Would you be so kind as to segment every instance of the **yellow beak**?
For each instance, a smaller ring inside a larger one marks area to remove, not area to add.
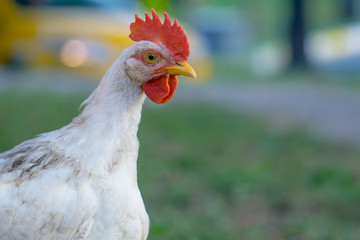
[[[196,73],[192,67],[186,62],[176,62],[176,65],[169,66],[162,69],[159,72],[166,70],[172,75],[182,75],[194,78],[196,78]]]

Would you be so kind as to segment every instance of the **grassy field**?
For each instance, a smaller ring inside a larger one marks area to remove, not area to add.
[[[205,105],[187,105],[167,104],[159,107],[153,104],[144,106],[143,116],[139,132],[141,146],[138,165],[139,171],[139,184],[152,222],[149,239],[166,240],[173,239],[194,240],[198,239],[213,240],[277,240],[281,239],[298,240],[358,240],[360,235],[360,152],[350,148],[320,143],[300,131],[278,134],[268,130],[262,122],[240,114],[231,113]],[[58,128],[69,122],[78,112],[78,106],[83,98],[76,96],[58,96],[51,94],[19,93],[0,93],[0,151],[4,151],[21,142],[42,132]]]

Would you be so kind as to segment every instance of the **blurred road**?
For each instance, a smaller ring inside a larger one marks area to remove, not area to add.
[[[176,99],[189,102],[196,101],[206,102],[233,110],[243,112],[264,118],[270,123],[274,130],[279,131],[286,131],[292,128],[299,127],[306,127],[311,134],[331,142],[345,144],[360,145],[360,96],[358,88],[354,90],[348,89],[317,85],[308,83],[291,82],[287,83],[260,83],[248,84],[250,83],[221,85],[217,84],[209,84],[205,86],[190,87],[190,86],[183,87],[176,95]]]
[[[62,71],[42,69],[17,69],[1,68],[0,66],[0,91],[16,90],[33,91],[49,91],[61,93],[78,93],[89,94],[98,84],[97,79],[92,79],[92,80],[81,75],[76,75]]]
[[[199,102],[208,103],[235,111],[241,112],[264,118],[275,131],[285,131],[299,127],[304,127],[314,136],[336,143],[360,146],[360,95],[358,89],[339,88],[315,84],[294,82],[282,83],[263,83],[254,83],[220,84],[219,82],[202,85],[195,85],[182,84],[180,79],[180,85],[172,103],[181,102]],[[62,72],[38,70],[18,70],[14,71],[0,68],[0,92],[11,89],[34,90],[45,90],[63,93],[77,93],[88,94],[99,84],[94,80],[90,80]]]

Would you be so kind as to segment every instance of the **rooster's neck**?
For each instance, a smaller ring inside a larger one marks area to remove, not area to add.
[[[96,175],[101,175],[110,173],[119,169],[124,169],[136,179],[136,167],[137,155],[139,146],[137,136],[137,131],[141,116],[141,111],[145,96],[140,86],[129,78],[124,69],[124,64],[119,58],[108,71],[103,78],[97,89],[92,94],[83,104],[85,106],[83,112],[77,117],[73,121],[65,130],[67,131],[66,143],[76,153],[74,157],[80,158],[85,172]]]

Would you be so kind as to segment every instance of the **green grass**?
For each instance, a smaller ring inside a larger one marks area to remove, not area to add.
[[[301,131],[278,134],[268,130],[262,122],[240,114],[229,112],[204,105],[179,105],[170,103],[165,105],[145,105],[138,135],[141,143],[138,166],[139,170],[139,183],[146,206],[151,219],[151,228],[149,239],[182,239],[186,240],[205,239],[277,240],[282,239],[326,240],[330,239],[357,240],[360,235],[360,176],[359,151],[342,146],[330,145],[316,141]],[[70,121],[77,113],[78,106],[83,98],[74,96],[63,97],[50,94],[18,94],[14,93],[0,93],[0,150],[4,151],[26,139],[30,138],[41,132],[58,128]]]

